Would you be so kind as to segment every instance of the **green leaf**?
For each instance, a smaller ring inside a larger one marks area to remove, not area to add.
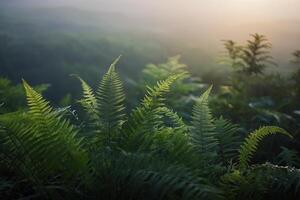
[[[201,98],[197,99],[196,103],[193,108],[192,117],[190,136],[192,144],[201,157],[206,158],[212,159],[216,157],[217,154],[218,142],[215,136],[216,134],[215,130],[215,126],[213,123],[213,118],[211,114],[211,112],[208,105],[208,98],[212,88],[212,86],[211,86],[199,97]]]
[[[245,141],[241,147],[239,153],[239,165],[240,169],[243,169],[247,167],[248,166],[251,159],[256,151],[261,140],[267,136],[275,134],[280,134],[293,138],[293,136],[283,129],[275,126],[265,126],[256,130],[249,134]]]

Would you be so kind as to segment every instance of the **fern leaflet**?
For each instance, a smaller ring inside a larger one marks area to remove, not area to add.
[[[258,147],[260,141],[265,137],[269,135],[272,135],[277,133],[293,138],[288,132],[281,128],[274,126],[265,126],[258,129],[251,133],[250,134],[246,139],[242,146],[241,147],[239,153],[239,165],[240,169],[243,169],[247,167],[250,161]]]

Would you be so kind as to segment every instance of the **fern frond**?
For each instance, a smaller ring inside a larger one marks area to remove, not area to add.
[[[162,124],[161,115],[159,108],[163,107],[165,98],[164,99],[165,94],[170,91],[170,87],[177,79],[181,77],[181,73],[177,75],[173,75],[167,78],[166,80],[157,82],[157,85],[152,88],[148,87],[147,93],[142,101],[140,106],[133,110],[128,121],[126,122],[124,130],[125,130],[126,146],[132,150],[135,150],[139,148],[143,142],[145,134],[154,133],[157,128]]]
[[[252,173],[253,173],[255,177],[261,177],[261,179],[266,180],[268,184],[269,193],[271,194],[270,197],[274,199],[299,199],[300,193],[300,169],[289,166],[282,166],[274,165],[270,163],[264,163],[266,164],[254,165],[250,167]]]
[[[142,107],[149,108],[153,106],[154,105],[158,107],[164,105],[163,102],[165,99],[164,95],[170,91],[170,87],[175,81],[185,75],[183,74],[178,74],[170,76],[168,78],[163,81],[158,81],[156,86],[155,86],[152,88],[148,86],[147,89],[146,94],[141,104],[142,104]]]
[[[46,181],[48,176],[55,172],[66,171],[65,176],[73,176],[75,179],[75,174],[84,168],[87,162],[87,157],[85,152],[82,148],[82,139],[77,137],[77,130],[66,120],[51,108],[49,104],[40,94],[35,91],[23,80],[23,84],[25,89],[29,108],[28,117],[29,123],[16,122],[4,124],[7,131],[7,135],[4,139],[7,146],[16,158],[18,165],[13,165],[18,167],[31,178],[35,176],[41,181]]]
[[[182,118],[178,116],[176,112],[166,107],[160,107],[157,109],[159,113],[158,113],[161,118],[162,124],[159,125],[155,131],[155,134],[152,134],[149,140],[153,140],[151,147],[152,152],[156,152],[163,157],[173,161],[175,163],[181,163],[188,166],[195,166],[194,158],[198,159],[193,149],[190,144],[187,136],[188,132],[188,128],[184,122],[183,122]]]
[[[95,187],[96,192],[100,193],[101,197],[105,199],[142,199],[146,197],[149,199],[199,199],[203,198],[214,199],[219,195],[219,191],[215,187],[211,186],[202,178],[195,176],[193,169],[190,169],[181,165],[172,164],[167,160],[148,153],[141,153],[137,152],[133,153],[126,152],[115,154],[102,154],[103,158],[93,159],[97,161],[95,175],[95,181],[103,181],[105,183],[109,182],[111,184],[104,184],[104,187],[99,187],[97,182],[93,184]],[[105,164],[103,160],[107,161],[110,165]]]
[[[160,171],[156,171],[152,169],[139,170],[138,175],[142,177],[142,179],[147,180],[149,184],[153,187],[154,191],[151,192],[158,195],[154,199],[166,199],[171,198],[174,193],[179,192],[180,199],[184,199],[188,200],[193,199],[215,199],[221,194],[219,190],[211,186],[207,185],[202,182],[204,182],[201,178],[197,178],[193,175],[192,171],[187,168],[180,166],[174,166],[167,167]]]
[[[286,165],[300,168],[300,157],[298,155],[298,151],[284,147],[281,147],[282,150],[280,154],[277,156],[278,162],[281,165]]]
[[[121,127],[125,120],[125,109],[124,105],[125,96],[122,83],[115,69],[116,64],[120,58],[119,56],[111,65],[107,73],[103,77],[98,87],[96,95],[97,103],[97,113],[99,117],[101,123],[102,131],[103,131],[109,134],[116,131],[120,130]]]
[[[97,107],[96,97],[95,96],[93,90],[82,78],[77,75],[71,75],[74,76],[81,82],[82,91],[83,91],[82,97],[79,101],[88,114],[93,115],[96,113]]]
[[[36,121],[40,122],[44,124],[48,122],[44,121],[42,120],[44,119],[51,118],[55,118],[55,113],[47,101],[43,99],[42,95],[41,95],[37,92],[30,86],[29,86],[25,80],[23,80],[23,85],[25,90],[27,101],[27,102],[29,109],[29,113],[32,119]]]
[[[192,114],[192,118],[190,134],[192,144],[201,156],[205,157],[209,157],[211,158],[216,156],[217,152],[217,148],[218,144],[217,140],[215,136],[215,126],[213,123],[213,118],[211,114],[211,112],[208,105],[208,98],[212,88],[212,86],[211,86],[204,92],[196,102],[194,106]]]
[[[229,121],[221,117],[220,119],[215,120],[216,131],[216,135],[215,136],[217,139],[219,144],[219,148],[218,155],[220,156],[221,160],[224,164],[227,164],[238,156],[238,152],[240,144],[240,139],[241,139],[238,134],[239,127],[237,125],[233,124]]]
[[[250,161],[257,149],[260,142],[264,137],[275,134],[280,134],[293,138],[288,132],[281,128],[274,126],[265,126],[258,129],[251,133],[250,134],[246,139],[239,151],[239,165],[240,169],[243,169],[247,167]]]
[[[160,115],[166,116],[168,118],[166,123],[169,123],[166,125],[168,125],[173,128],[177,131],[179,131],[183,133],[186,133],[187,131],[187,127],[185,123],[183,121],[181,117],[179,117],[177,113],[170,109],[166,107],[161,107],[157,109],[159,110]]]

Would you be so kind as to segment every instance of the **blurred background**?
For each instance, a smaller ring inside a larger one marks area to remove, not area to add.
[[[74,73],[79,74],[93,85],[112,61],[118,56],[122,54],[119,69],[124,80],[136,79],[140,76],[143,69],[148,63],[163,63],[170,57],[181,54],[181,61],[187,65],[190,72],[195,76],[205,78],[206,82],[219,83],[231,68],[219,64],[218,59],[224,50],[222,40],[232,39],[241,43],[245,43],[251,33],[259,33],[267,36],[273,47],[271,52],[277,64],[266,70],[288,74],[296,68],[290,63],[292,52],[300,47],[300,2],[296,0],[228,0],[224,1],[214,0],[162,0],[158,1],[142,0],[87,0],[1,0],[0,5],[0,75],[10,79],[16,84],[23,78],[34,84],[48,83],[53,86],[47,90],[46,95],[53,100],[59,100],[67,93],[76,93],[78,85],[69,75]]]

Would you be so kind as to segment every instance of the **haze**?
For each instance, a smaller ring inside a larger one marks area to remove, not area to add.
[[[118,26],[127,27],[134,32],[143,31],[149,34],[158,34],[162,37],[176,41],[192,48],[205,48],[208,53],[216,54],[221,50],[220,40],[225,39],[233,39],[239,41],[243,41],[248,38],[249,34],[256,32],[267,35],[274,45],[273,53],[280,60],[289,56],[293,50],[299,48],[300,44],[300,0],[211,0],[159,0],[155,1],[145,0],[73,0],[51,0],[46,1],[34,0],[10,0],[5,3],[14,6],[18,6],[26,8],[74,8],[87,11],[92,11],[102,16],[101,13],[111,13],[123,16],[114,21],[106,21],[113,26]]]

